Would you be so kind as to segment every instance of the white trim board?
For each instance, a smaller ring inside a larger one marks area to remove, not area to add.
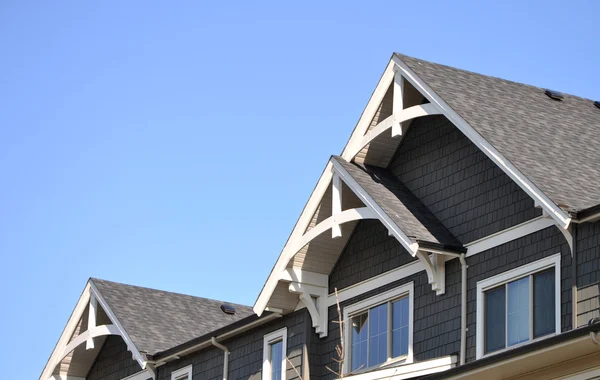
[[[547,257],[528,264],[523,265],[477,282],[476,305],[476,359],[480,359],[484,356],[492,356],[495,354],[518,347],[536,340],[544,339],[544,337],[536,338],[529,340],[524,343],[509,347],[488,354],[484,354],[484,292],[490,289],[509,282],[547,269],[554,268],[555,278],[555,329],[554,334],[559,334],[561,330],[561,254],[557,253]]]
[[[467,251],[466,257],[469,257],[492,248],[509,242],[522,237],[555,225],[554,220],[546,217],[539,217],[498,232],[472,242],[465,244]]]
[[[370,372],[351,376],[351,380],[399,380],[412,378],[440,372],[450,369],[456,366],[457,360],[457,356],[447,356],[430,360],[401,365],[396,367],[372,371]]]
[[[180,380],[178,379],[192,380],[193,372],[193,365],[190,364],[190,365],[180,368],[176,370],[171,373],[171,380]]]
[[[271,380],[270,347],[271,343],[282,342],[282,348],[281,379],[284,380],[286,379],[287,364],[286,360],[287,356],[287,328],[285,327],[280,329],[264,335],[263,342],[263,357],[262,376],[262,380]]]

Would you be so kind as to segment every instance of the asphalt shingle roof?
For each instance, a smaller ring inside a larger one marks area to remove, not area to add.
[[[443,225],[419,199],[401,182],[385,169],[372,166],[348,162],[340,157],[334,155],[332,159],[339,163],[348,173],[369,195],[407,236],[416,241],[433,243],[445,246],[449,248],[460,248],[461,244]]]
[[[566,94],[563,101],[552,100],[544,94],[544,89],[475,73],[417,59],[399,54],[395,54],[453,109],[556,204],[565,206],[570,211],[579,211],[600,204],[600,187],[597,182],[600,177],[600,109],[595,107],[592,100]]]
[[[138,350],[150,354],[155,354],[186,342],[196,337],[202,336],[253,314],[252,307],[229,303],[235,307],[236,311],[234,315],[226,314],[219,309],[223,301],[215,300],[135,286],[112,282],[93,278],[92,281],[134,343]]]

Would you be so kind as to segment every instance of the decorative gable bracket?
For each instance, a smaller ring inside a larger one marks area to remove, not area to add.
[[[328,332],[328,311],[327,307],[328,291],[328,276],[326,275],[295,269],[287,269],[280,277],[282,281],[289,281],[289,293],[298,294],[301,301],[307,308],[312,320],[312,325],[320,338],[326,337]]]

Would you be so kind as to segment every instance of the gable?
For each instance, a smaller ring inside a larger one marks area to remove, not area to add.
[[[544,94],[544,89],[462,70],[402,55],[396,53],[394,57],[414,73],[441,99],[492,146],[519,171],[523,174],[555,203],[573,212],[597,205],[600,199],[600,189],[595,183],[600,174],[600,158],[597,147],[600,142],[600,110],[594,106],[594,101],[566,94],[562,101],[553,100]]]
[[[440,221],[461,243],[465,244],[526,221],[542,214],[541,209],[535,208],[533,200],[443,115],[425,117],[413,120],[404,138],[389,165],[388,170],[406,186]]]

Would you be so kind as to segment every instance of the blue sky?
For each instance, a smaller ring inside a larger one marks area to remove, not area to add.
[[[581,1],[428,2],[253,2],[44,1],[4,0],[0,2],[0,265],[0,324],[4,329],[0,359],[6,379],[33,379],[39,376],[89,276],[252,305],[330,155],[340,153],[393,51],[488,74],[600,100],[599,2]]]

